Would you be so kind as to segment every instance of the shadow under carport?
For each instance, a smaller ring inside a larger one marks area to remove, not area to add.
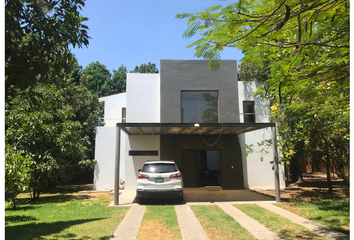
[[[275,198],[258,193],[248,189],[236,190],[210,190],[203,188],[184,188],[184,201],[192,203],[193,202],[236,202],[240,201],[244,202],[261,201],[275,201]]]
[[[238,190],[231,190],[213,189],[211,190],[207,188],[184,188],[184,199],[183,203],[178,202],[175,198],[167,199],[169,198],[158,198],[144,199],[144,202],[138,204],[147,205],[166,205],[191,204],[205,203],[226,202],[237,202],[248,203],[264,201],[275,201],[274,197],[267,196],[248,189]],[[119,205],[129,205],[133,203],[137,203],[135,196],[136,196],[136,191],[123,191],[120,195]]]

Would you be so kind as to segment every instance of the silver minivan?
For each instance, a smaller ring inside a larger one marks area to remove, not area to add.
[[[143,167],[139,171],[137,181],[137,189],[136,200],[139,202],[143,202],[144,198],[178,198],[178,202],[183,202],[183,182],[182,175],[174,161],[164,161],[148,161],[144,163]]]

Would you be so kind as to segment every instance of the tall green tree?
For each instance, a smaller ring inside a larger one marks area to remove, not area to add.
[[[326,163],[329,190],[332,191],[329,168],[332,161],[336,163],[349,163],[348,154],[343,154],[340,162],[336,156],[341,152],[346,152],[349,141],[349,1],[278,0],[266,1],[259,0],[244,1],[240,0],[224,8],[220,6],[213,6],[201,12],[193,13],[178,14],[176,18],[188,18],[188,27],[182,36],[187,38],[197,35],[199,39],[187,47],[195,47],[195,56],[211,60],[209,66],[211,70],[217,70],[220,65],[220,52],[229,47],[236,47],[245,52],[243,63],[269,64],[268,88],[264,90],[263,96],[271,98],[274,104],[271,109],[273,120],[279,122],[285,128],[279,127],[279,133],[282,139],[288,139],[281,144],[284,160],[317,143],[316,151],[306,152],[307,156],[315,156]],[[309,133],[313,126],[322,138],[312,140],[302,137]],[[296,123],[296,129],[288,129],[289,124],[282,122],[290,120]],[[301,121],[294,121],[295,119],[300,120],[299,116],[306,118]],[[340,140],[331,136],[340,136]],[[315,121],[314,126],[308,124]],[[334,144],[341,141],[342,145]],[[294,132],[300,132],[289,137]]]
[[[267,80],[270,73],[269,72],[266,68],[266,67],[257,63],[251,62],[241,62],[238,67],[238,80],[241,81],[254,81],[263,83]]]
[[[49,73],[59,73],[63,68],[70,67],[71,62],[66,60],[64,56],[69,50],[70,46],[77,47],[87,46],[89,37],[87,33],[88,27],[82,23],[89,19],[82,16],[79,11],[84,5],[84,0],[61,0],[57,1],[51,0],[5,0],[5,62],[6,90],[11,86],[18,88],[25,89],[33,84],[50,82],[51,80]]]
[[[111,75],[110,71],[106,68],[107,67],[97,61],[89,64],[88,66],[83,69],[82,74],[82,78],[81,80],[83,85],[85,86],[91,91],[99,96],[103,96],[111,94],[110,87],[111,89]]]
[[[82,160],[90,155],[89,147],[92,143],[89,136],[96,113],[97,96],[91,94],[81,83],[81,67],[69,49],[73,47],[82,47],[88,45],[87,26],[82,23],[88,19],[80,15],[79,11],[84,5],[84,0],[28,0],[22,1],[18,0],[10,1],[5,0],[5,91],[6,95],[5,126],[6,155],[5,161],[7,175],[6,183],[15,183],[19,178],[21,181],[17,188],[24,190],[28,181],[34,197],[38,197],[41,190],[56,179],[68,177],[69,173],[68,169]],[[12,192],[12,188],[8,187],[4,190]]]
[[[156,64],[150,62],[147,64],[144,63],[139,66],[136,66],[133,71],[129,71],[132,73],[159,73],[158,69],[156,68]]]
[[[126,80],[127,68],[123,65],[122,65],[117,69],[119,70],[113,70],[112,83],[110,89],[111,94],[116,93],[125,92],[126,90]]]

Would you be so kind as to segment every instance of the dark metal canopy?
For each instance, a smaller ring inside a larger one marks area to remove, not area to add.
[[[233,135],[240,134],[268,127],[275,127],[275,123],[199,123],[199,127],[196,127],[194,123],[117,123],[117,127],[120,127],[123,131],[129,135],[197,135],[201,134],[206,135]]]

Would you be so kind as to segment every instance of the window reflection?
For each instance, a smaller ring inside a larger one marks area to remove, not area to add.
[[[218,123],[218,91],[181,91],[181,122],[186,123],[206,122],[211,123]]]

